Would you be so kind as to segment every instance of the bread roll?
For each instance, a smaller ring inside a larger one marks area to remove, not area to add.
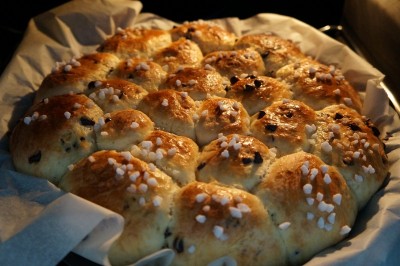
[[[269,175],[265,177],[255,191],[255,195],[259,197],[265,205],[274,224],[279,231],[284,243],[288,257],[289,265],[302,265],[312,256],[321,250],[338,242],[347,236],[353,226],[357,212],[357,206],[352,194],[344,179],[336,169],[323,163],[318,157],[302,152],[298,152],[281,158],[271,165]]]
[[[219,25],[201,20],[196,21],[186,22],[170,30],[171,36],[173,40],[177,40],[183,37],[197,43],[204,55],[214,51],[228,50],[232,50],[233,47],[236,40],[236,36],[232,33],[226,30]]]
[[[250,191],[256,186],[267,173],[269,166],[275,157],[275,154],[269,150],[267,146],[257,139],[253,137],[235,134],[231,134],[226,136],[222,136],[205,146],[202,151],[198,160],[198,164],[196,174],[198,181],[208,183],[215,181],[245,190]]]
[[[244,108],[241,103],[231,99],[219,97],[210,98],[202,102],[197,113],[198,120],[195,128],[197,143],[201,146],[203,146],[215,139],[221,134],[232,134],[234,133],[248,135],[249,133],[250,118],[247,112]]]
[[[196,143],[192,139],[167,132],[159,130],[155,130],[147,138],[137,145],[133,146],[131,151],[134,156],[150,163],[152,163],[173,178],[174,181],[179,185],[185,185],[195,180],[195,171],[199,154],[199,149]]]
[[[203,55],[198,45],[190,40],[182,38],[175,41],[168,46],[160,50],[155,54],[153,58],[155,62],[161,65],[165,71],[169,73],[173,73],[179,70],[184,67],[199,67],[203,58]]]
[[[148,94],[146,90],[135,84],[124,80],[118,79],[107,79],[109,80],[97,81],[92,81],[88,87],[90,88],[87,91],[88,95],[97,105],[101,107],[103,111],[107,113],[115,111],[120,110],[131,108],[136,108],[144,96]]]
[[[206,68],[213,69],[217,71],[223,76],[229,79],[234,76],[247,75],[265,75],[265,67],[262,58],[260,54],[254,50],[249,48],[250,49],[243,49],[235,51],[218,51],[212,52],[204,56],[202,63]]]
[[[286,254],[279,235],[278,229],[271,221],[268,213],[259,199],[253,195],[242,190],[224,186],[214,183],[193,182],[179,190],[174,199],[173,217],[166,239],[169,247],[175,250],[176,256],[171,265],[206,265],[223,256],[230,256],[236,261],[237,265],[286,265]]]
[[[388,160],[384,150],[384,146],[382,142],[379,138],[379,130],[373,125],[371,121],[362,116],[353,109],[343,105],[334,105],[317,112],[315,146],[313,153],[315,154],[328,164],[336,166],[344,177],[349,187],[354,193],[359,209],[363,208],[371,197],[380,187],[388,174]]]
[[[357,111],[361,111],[362,103],[358,93],[348,82],[338,68],[332,65],[328,66],[313,60],[304,60],[300,62],[287,65],[283,67],[276,72],[277,79],[288,84],[293,91],[294,95],[294,98],[305,103],[316,110],[319,110],[327,106],[337,104],[344,104],[357,110]]]
[[[84,95],[60,95],[47,98],[32,106],[27,112],[24,117],[20,119],[13,131],[10,141],[10,150],[16,170],[26,174],[35,176],[47,179],[55,184],[58,184],[60,177],[68,170],[68,166],[85,157],[97,149],[93,127],[95,123],[103,114],[102,110],[91,100]]]
[[[97,49],[98,52],[107,52],[115,54],[121,58],[130,58],[134,57],[147,58],[151,58],[158,50],[171,44],[171,36],[169,32],[164,30],[156,29],[134,28],[128,28],[124,29],[118,28],[115,34],[104,41]]]
[[[122,60],[111,74],[110,76],[111,78],[124,79],[139,85],[148,92],[152,92],[157,91],[159,86],[164,82],[167,76],[167,72],[158,64],[149,59],[137,58],[127,58],[129,59]]]
[[[227,92],[226,97],[234,99],[242,103],[244,107],[250,115],[252,115],[270,105],[274,102],[279,100],[288,99],[292,98],[292,93],[289,89],[285,84],[280,82],[275,79],[265,76],[247,75],[249,76],[239,77],[235,76],[230,79],[231,85],[226,88]]]
[[[149,136],[154,129],[154,123],[148,116],[140,111],[132,109],[124,109],[105,114],[105,116],[101,117],[94,127],[96,135],[97,145],[100,150],[108,150],[129,151],[132,145],[137,144]]]
[[[284,66],[298,61],[308,57],[303,53],[301,51],[297,44],[290,40],[284,38],[272,33],[260,33],[258,34],[251,34],[245,35],[239,38],[235,45],[235,49],[245,49],[250,48],[254,49],[261,54],[265,65],[265,74],[274,77],[277,70]]]
[[[161,90],[161,91],[150,93],[144,97],[138,107],[138,109],[148,115],[154,122],[156,126],[160,129],[180,135],[195,139],[195,124],[193,117],[196,111],[196,105],[192,98],[186,94],[171,90]]]
[[[285,100],[276,102],[251,117],[251,125],[250,127],[252,135],[254,136],[263,142],[270,148],[276,147],[277,151],[277,155],[280,156],[299,151],[310,151],[314,142],[312,139],[313,130],[316,117],[315,111],[303,103],[295,100]]]
[[[85,55],[77,59],[73,58],[68,62],[57,63],[52,72],[45,77],[36,93],[34,102],[36,103],[46,98],[56,95],[75,93],[85,93],[89,84],[93,81],[106,79],[107,77],[113,70],[119,62],[119,58],[114,55],[109,53],[94,53]]]
[[[211,69],[207,69],[203,67],[186,67],[181,69],[174,73],[169,75],[166,80],[165,83],[160,86],[160,89],[173,89],[177,91],[184,92],[188,93],[189,96],[195,100],[205,100],[207,97],[214,96],[224,97],[226,93],[225,89],[227,84],[228,84],[228,80],[223,78],[219,73]]]
[[[110,150],[96,152],[78,162],[71,171],[67,172],[63,177],[60,186],[63,190],[70,192],[122,215],[125,219],[124,229],[122,234],[113,244],[109,253],[109,258],[112,265],[127,265],[162,248],[164,244],[164,233],[167,228],[170,217],[170,207],[174,192],[178,188],[168,175],[156,168],[150,167],[147,163],[135,158],[128,152],[118,152]]]

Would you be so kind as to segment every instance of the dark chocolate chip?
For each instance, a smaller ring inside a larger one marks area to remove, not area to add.
[[[94,126],[95,124],[96,123],[92,120],[86,117],[81,117],[80,120],[80,124],[84,126]]]
[[[348,125],[352,131],[361,131],[361,128],[357,125],[353,123],[352,123]]]
[[[276,131],[278,126],[273,124],[267,124],[265,127],[265,129],[269,131],[274,132]]]
[[[256,164],[261,164],[263,161],[263,159],[260,153],[259,152],[255,152],[254,157],[254,161],[252,161]]]
[[[85,141],[86,140],[85,137],[80,137],[80,141]]]
[[[336,113],[334,117],[335,120],[342,119],[344,116],[342,114],[338,113]]]
[[[40,150],[38,151],[29,157],[28,160],[29,164],[36,163],[40,162],[41,158],[41,152]]]
[[[260,88],[262,86],[263,82],[262,80],[257,80],[257,78],[254,82],[254,84],[256,88]]]
[[[256,76],[252,74],[250,75],[249,75],[245,78],[254,79],[256,78]]]
[[[255,86],[248,84],[247,83],[244,87],[244,91],[247,92],[251,92],[255,90]]]
[[[239,81],[240,79],[236,76],[234,76],[230,78],[230,81],[232,85]]]
[[[112,119],[109,117],[108,116],[105,120],[105,123],[107,123],[111,121]]]
[[[227,92],[231,90],[231,87],[230,86],[226,86],[225,89],[226,93]]]
[[[292,118],[293,116],[293,112],[289,111],[288,113],[285,113],[285,116],[288,118]]]
[[[252,163],[253,160],[250,158],[242,158],[242,162],[244,165]]]
[[[96,81],[90,81],[88,84],[88,89],[94,89],[97,87],[95,85]]]
[[[265,111],[259,111],[257,119],[260,119],[265,116],[266,112],[265,114]]]

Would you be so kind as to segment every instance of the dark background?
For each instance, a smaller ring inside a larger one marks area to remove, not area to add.
[[[151,12],[176,22],[182,22],[191,20],[230,17],[248,18],[259,13],[276,13],[291,16],[303,21],[317,28],[330,24],[340,24],[343,5],[344,0],[335,0],[331,1],[317,0],[288,1],[282,0],[242,0],[238,1],[218,0],[183,1],[153,0],[142,0],[143,7],[142,12]],[[68,2],[65,0],[37,0],[33,1],[25,0],[0,1],[0,34],[1,38],[0,73],[2,73],[12,56],[22,37],[28,23],[29,19],[63,3]]]

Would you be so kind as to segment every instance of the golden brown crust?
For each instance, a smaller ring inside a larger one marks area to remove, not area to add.
[[[17,170],[26,174],[33,175],[39,177],[45,178],[52,182],[57,184],[60,178],[65,172],[70,164],[74,163],[97,149],[93,127],[95,123],[103,114],[102,110],[91,100],[83,95],[61,95],[48,98],[31,107],[22,119],[18,123],[14,130],[10,140],[10,150],[13,155],[13,161]]]
[[[276,229],[268,218],[268,214],[257,197],[242,190],[223,186],[213,183],[194,182],[180,189],[174,200],[173,219],[169,231],[171,235],[167,238],[168,246],[177,252],[173,262],[174,265],[188,265],[195,260],[198,265],[206,265],[214,260],[223,256],[231,256],[240,265],[264,265],[267,260],[269,265],[285,265],[285,253]]]
[[[388,174],[388,161],[384,149],[384,145],[379,138],[379,131],[372,122],[359,114],[353,109],[343,105],[334,105],[317,112],[315,147],[313,153],[329,164],[337,166],[339,170],[345,178],[349,186],[355,194],[359,209],[365,206],[370,198],[380,187]]]
[[[93,81],[106,79],[110,72],[115,68],[119,61],[119,60],[115,55],[108,53],[93,53],[91,54],[85,55],[77,59],[72,59],[66,63],[59,63],[52,73],[46,76],[42,82],[35,96],[35,103],[52,96],[73,93],[85,93],[90,82]]]
[[[148,94],[146,90],[139,86],[133,83],[124,80],[118,79],[108,79],[101,81],[93,81],[89,84],[87,92],[88,96],[98,105],[100,106],[105,113],[131,108],[136,108],[144,96]]]
[[[214,70],[208,69],[203,68],[205,67],[186,67],[168,76],[164,84],[161,85],[160,89],[172,89],[183,92],[187,92],[189,96],[195,100],[204,100],[210,96],[215,96],[224,97],[226,93],[225,88],[226,84],[228,84],[228,81],[222,77],[219,73]]]
[[[223,136],[218,139],[213,141],[204,147],[198,160],[198,164],[196,174],[198,181],[209,183],[213,181],[217,181],[224,184],[250,191],[256,186],[267,173],[268,168],[270,164],[274,159],[274,154],[270,152],[267,146],[257,139],[253,137],[235,134]]]
[[[99,150],[105,150],[107,149],[112,150],[127,151],[131,149],[131,146],[140,142],[146,138],[154,129],[154,123],[147,115],[140,111],[132,109],[125,109],[112,112],[107,114],[98,121],[95,126],[95,130],[97,143]]]
[[[247,112],[244,108],[241,103],[231,99],[219,97],[210,98],[202,102],[198,110],[197,115],[198,121],[197,121],[195,130],[196,134],[196,138],[199,145],[202,146],[217,138],[219,134],[231,134],[235,133],[239,134],[248,135],[249,133],[250,118]]]
[[[235,49],[243,49],[250,48],[254,49],[261,54],[262,58],[263,58],[266,70],[266,74],[270,76],[275,76],[276,71],[280,68],[286,65],[306,58],[306,55],[302,53],[297,44],[292,41],[271,33],[263,33],[257,34],[245,35],[238,39],[238,40],[235,44]]]
[[[150,93],[145,96],[137,108],[146,114],[155,122],[155,126],[163,130],[188,137],[195,140],[194,125],[193,117],[196,111],[196,106],[194,101],[188,95],[172,90],[159,90],[161,91]]]
[[[192,139],[182,136],[176,135],[165,131],[157,130],[151,133],[144,141],[137,145],[133,146],[131,151],[133,155],[145,161],[152,163],[172,177],[178,185],[185,185],[195,180],[195,171],[199,154],[199,149],[196,143]]]
[[[261,76],[249,75],[245,77],[233,77],[230,79],[231,85],[227,87],[227,91],[226,98],[232,98],[242,103],[249,115],[253,115],[257,112],[272,104],[274,102],[279,100],[288,99],[292,98],[292,93],[286,85],[282,83],[275,79],[265,76]]]
[[[360,112],[362,107],[361,99],[358,93],[349,83],[345,78],[339,69],[332,65],[328,66],[312,60],[305,60],[298,63],[288,65],[278,70],[276,76],[278,79],[288,84],[293,91],[294,95],[294,98],[305,103],[316,110],[319,110],[327,106],[335,104],[345,104],[355,109]]]
[[[280,156],[303,150],[305,151],[309,151],[311,147],[310,141],[307,139],[311,138],[311,134],[306,129],[314,123],[315,123],[316,115],[314,110],[301,102],[293,100],[286,100],[282,101],[278,101],[251,117],[251,133],[257,138],[265,143],[270,148],[275,147],[277,150],[277,155]]]
[[[105,40],[97,50],[97,51],[102,52],[106,52],[113,53],[122,58],[128,58],[135,57],[150,58],[157,50],[170,44],[171,42],[171,37],[168,31],[157,29],[131,28],[125,29],[118,29],[116,33],[112,36]]]
[[[351,229],[356,218],[357,208],[354,198],[344,179],[334,167],[327,166],[316,156],[303,152],[299,152],[279,158],[271,167],[269,175],[263,179],[255,193],[263,202],[269,212],[274,223],[279,229],[287,250],[289,260],[292,265],[298,265],[302,264],[319,251],[336,243],[348,235],[346,229]]]
[[[171,36],[173,40],[177,40],[183,37],[192,41],[199,45],[200,48],[204,55],[214,51],[227,50],[232,50],[233,47],[236,40],[236,36],[232,33],[224,29],[219,25],[204,21],[193,21],[191,22],[186,22],[170,30]]]
[[[162,66],[164,70],[169,73],[173,73],[177,71],[183,67],[195,67],[200,66],[201,62],[203,58],[203,54],[197,44],[187,39],[182,38],[173,42],[168,46],[164,48],[159,50],[153,57],[154,61]]]
[[[202,64],[208,68],[213,68],[217,71],[223,76],[229,79],[234,76],[239,76],[243,74],[252,75],[265,75],[265,67],[261,55],[253,49],[240,49],[242,50],[230,51],[220,51],[212,52],[204,56]]]
[[[151,168],[147,163],[135,158],[128,152],[121,153],[111,150],[109,151],[99,151],[82,160],[69,172],[64,176],[60,185],[63,189],[109,209],[122,215],[125,219],[124,231],[117,241],[113,243],[109,255],[110,260],[113,265],[125,265],[135,262],[146,254],[148,255],[160,249],[164,242],[164,232],[168,226],[172,197],[177,187],[168,175],[157,169]]]
[[[124,79],[139,85],[148,92],[152,92],[157,91],[159,86],[164,82],[167,76],[167,72],[158,64],[149,59],[137,58],[127,58],[129,59],[122,60],[110,76],[110,77],[115,78]]]

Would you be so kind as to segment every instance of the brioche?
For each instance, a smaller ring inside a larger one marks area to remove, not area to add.
[[[245,34],[239,37],[217,24],[200,20],[181,24],[169,29],[154,29],[136,28],[119,29],[99,45],[96,52],[57,65],[53,72],[47,75],[39,86],[33,105],[12,130],[10,141],[11,156],[17,171],[48,180],[61,188],[120,214],[125,218],[125,226],[121,235],[113,244],[108,254],[112,265],[129,265],[164,248],[174,251],[173,265],[206,265],[222,258],[228,258],[238,265],[302,265],[319,252],[338,243],[350,235],[358,214],[383,184],[388,174],[388,160],[379,131],[369,118],[360,115],[364,99],[342,73],[339,65],[321,62],[302,52],[299,44],[272,33]]]
[[[44,99],[30,108],[14,129],[10,141],[10,149],[16,170],[31,175],[47,179],[56,184],[58,183],[61,177],[67,171],[68,166],[85,157],[97,150],[97,145],[93,128],[97,120],[103,115],[103,111],[90,99],[84,95],[70,95],[66,94]]]

